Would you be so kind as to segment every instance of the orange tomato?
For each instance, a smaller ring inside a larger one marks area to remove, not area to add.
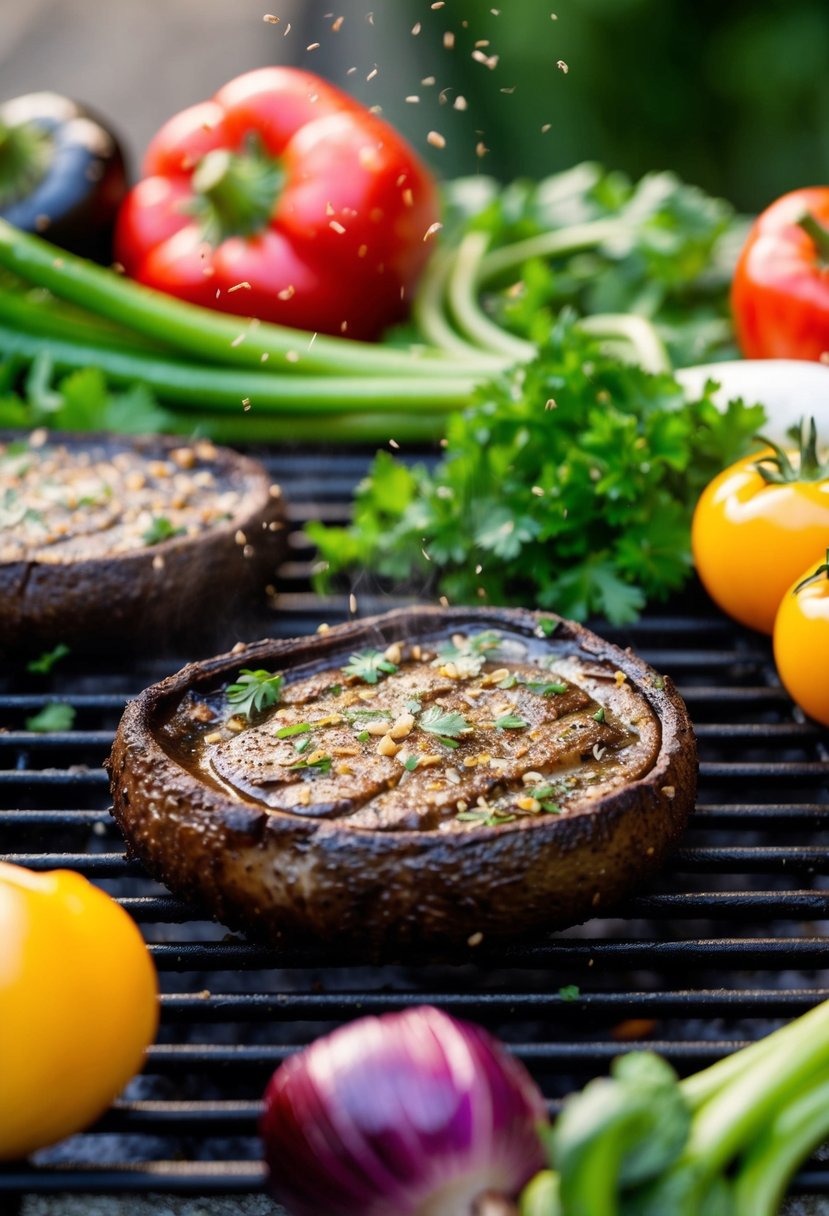
[[[759,459],[770,472],[774,466],[770,451],[742,459],[714,478],[700,496],[692,521],[692,551],[697,572],[710,597],[737,622],[771,635],[778,606],[791,585],[825,549],[829,535],[829,475],[822,475],[819,468],[807,470],[814,479],[800,479],[802,457],[794,452],[785,453],[796,479],[768,484],[756,466]]]
[[[774,656],[779,676],[787,692],[808,716],[829,727],[829,579],[829,551],[825,560],[816,564],[784,594],[775,619],[773,637]]]
[[[106,894],[73,871],[36,872],[0,862],[0,1161],[17,1159],[84,1128],[104,1111],[142,1064],[145,1048],[154,1039],[158,1018],[156,972],[139,930],[126,912]]]

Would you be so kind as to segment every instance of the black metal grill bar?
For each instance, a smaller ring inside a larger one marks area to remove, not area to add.
[[[548,1089],[583,1082],[627,1048],[658,1050],[686,1073],[720,1057],[829,996],[829,940],[811,929],[829,917],[829,847],[819,847],[829,822],[827,734],[798,717],[776,679],[768,642],[735,628],[698,594],[681,602],[679,615],[664,611],[628,627],[598,630],[670,675],[689,705],[700,743],[702,800],[679,852],[653,884],[572,935],[415,954],[395,960],[405,966],[372,970],[363,958],[289,943],[277,951],[225,936],[195,908],[168,894],[122,855],[108,811],[107,777],[100,765],[125,702],[185,660],[153,655],[134,663],[111,656],[79,665],[72,655],[42,684],[0,673],[0,781],[0,833],[11,859],[39,870],[70,866],[105,884],[138,922],[148,927],[163,992],[161,1041],[149,1055],[143,1100],[119,1102],[92,1128],[83,1159],[95,1161],[96,1138],[119,1135],[159,1137],[158,1161],[128,1161],[139,1150],[130,1141],[118,1168],[0,1168],[0,1192],[243,1194],[260,1189],[263,1173],[255,1157],[260,1094],[272,1066],[331,1024],[428,1001],[493,1026]],[[268,458],[268,467],[291,501],[290,558],[281,571],[278,609],[253,636],[293,637],[348,618],[346,596],[316,598],[307,587],[313,552],[301,529],[306,519],[346,520],[352,485],[369,467],[370,453],[310,454],[285,451]],[[26,717],[49,701],[64,701],[78,710],[78,730],[38,736],[23,729]],[[829,1194],[829,1169],[809,1163],[791,1189]],[[360,616],[399,606],[406,600],[377,594],[375,585],[357,595]],[[576,1001],[564,1000],[558,985],[582,987]],[[179,1161],[186,1154],[217,1158],[210,1164]]]
[[[760,968],[825,967],[829,958],[829,940],[820,937],[750,938],[700,938],[685,941],[587,939],[581,940],[562,939],[515,945],[498,949],[470,948],[468,952],[455,951],[454,962],[501,964],[558,967],[565,976],[568,968],[609,966],[684,967],[694,964],[726,968],[732,973]],[[308,965],[349,965],[355,958],[344,953],[336,958],[324,953],[286,949],[282,951],[268,950],[240,940],[209,943],[188,942],[155,944],[150,947],[157,967],[162,971],[261,970],[285,965],[291,960]],[[433,954],[425,955],[412,954],[413,962],[446,961],[444,957]]]
[[[208,1162],[156,1161],[127,1164],[118,1169],[91,1169],[87,1167],[75,1169],[26,1166],[0,1170],[0,1189],[8,1191],[29,1194],[57,1194],[67,1192],[79,1194],[105,1194],[163,1192],[171,1194],[214,1195],[244,1194],[261,1189],[264,1178],[264,1169],[258,1162],[217,1160]]]
[[[576,1000],[556,992],[459,993],[451,991],[404,993],[351,992],[347,993],[252,993],[161,995],[161,1010],[165,1020],[193,1023],[224,1021],[282,1021],[287,1017],[299,1020],[341,1020],[366,1015],[378,1015],[429,1003],[467,1017],[491,1017],[496,1015],[567,1016],[579,1022],[592,1012],[618,1017],[727,1016],[778,1017],[796,1016],[829,997],[829,989],[733,989],[698,989],[655,992],[644,990],[625,992],[581,992]]]
[[[829,872],[829,850],[816,846],[747,846],[724,848],[685,848],[675,851],[669,863],[669,870],[688,872],[780,873],[795,870],[824,874]],[[97,854],[77,853],[12,853],[2,856],[5,861],[38,870],[50,869],[60,865],[74,869],[87,876],[98,878],[124,877],[128,875],[140,877],[145,872],[139,863],[126,860],[122,853],[102,853]]]
[[[802,890],[786,892],[737,890],[726,892],[683,891],[679,893],[645,895],[630,899],[616,909],[618,916],[655,917],[687,917],[720,916],[727,913],[745,913],[753,916],[761,914],[775,918],[829,916],[829,892]],[[140,923],[184,923],[199,917],[199,910],[170,895],[122,897],[118,902]],[[307,960],[308,954],[303,951],[302,960]]]

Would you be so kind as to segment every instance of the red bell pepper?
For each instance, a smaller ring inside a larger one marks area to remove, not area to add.
[[[248,73],[226,84],[211,100],[191,107],[169,120],[150,143],[144,163],[145,178],[131,190],[120,211],[116,234],[116,258],[134,279],[193,303],[313,331],[369,340],[407,314],[410,296],[431,249],[430,234],[440,212],[436,185],[430,173],[408,144],[390,125],[332,85],[304,70],[271,66]]]
[[[744,355],[751,358],[786,358],[816,360],[829,358],[829,186],[801,189],[784,195],[761,214],[752,227],[737,264],[732,287],[732,307],[739,345]]]

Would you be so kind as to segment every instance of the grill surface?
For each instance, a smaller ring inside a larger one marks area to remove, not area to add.
[[[123,661],[69,656],[47,679],[9,670],[0,679],[0,844],[5,859],[39,869],[71,866],[114,893],[142,926],[161,976],[163,1024],[144,1073],[93,1129],[27,1163],[0,1169],[0,1192],[137,1192],[243,1193],[260,1189],[262,1177],[255,1131],[259,1097],[273,1068],[295,1048],[347,1019],[428,1002],[485,1024],[505,1040],[536,1076],[551,1104],[598,1072],[622,1049],[646,1046],[664,1053],[681,1072],[693,1071],[828,997],[824,919],[829,921],[829,735],[803,720],[778,685],[766,640],[737,629],[696,593],[622,631],[593,625],[673,677],[687,701],[700,740],[701,780],[697,814],[666,871],[609,917],[571,931],[495,950],[483,945],[454,957],[423,957],[384,967],[348,966],[347,959],[286,949],[276,955],[208,923],[124,860],[121,839],[109,816],[107,782],[101,766],[125,700],[193,655]],[[265,458],[289,498],[293,527],[278,611],[243,637],[300,635],[345,618],[345,597],[323,601],[308,590],[311,552],[301,532],[307,518],[344,522],[353,486],[368,466],[368,455],[297,453]],[[67,700],[78,711],[73,731],[32,736],[23,721],[49,700]],[[829,1194],[829,1167],[813,1161],[798,1177],[797,1188]],[[357,587],[359,615],[394,607],[395,603]],[[575,984],[580,997],[559,991]]]

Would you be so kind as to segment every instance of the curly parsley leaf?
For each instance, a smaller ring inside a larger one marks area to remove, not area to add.
[[[283,681],[283,673],[273,673],[263,669],[241,669],[237,681],[227,688],[226,698],[228,703],[232,707],[235,714],[246,716],[249,720],[255,713],[259,713],[277,704],[280,698]]]
[[[403,578],[420,591],[428,585],[451,601],[531,604],[577,620],[598,615],[617,625],[633,621],[648,601],[657,601],[681,587],[691,571],[690,525],[694,504],[705,485],[722,468],[750,449],[761,409],[733,401],[724,414],[713,404],[713,384],[689,402],[672,374],[654,375],[619,361],[565,320],[556,325],[536,360],[479,386],[472,407],[449,417],[444,453],[435,467],[405,467],[399,483],[405,488],[395,505],[390,495],[394,458],[383,452],[357,492],[351,529],[309,528],[329,572],[316,583],[324,590],[333,574],[356,564],[400,585]]]
[[[175,528],[166,516],[154,516],[150,524],[141,536],[145,546],[152,546],[183,534],[185,530],[181,527]]]
[[[55,647],[48,651],[29,661],[26,665],[27,672],[34,674],[49,675],[56,664],[70,653],[70,647],[63,643],[58,643]]]
[[[384,676],[396,673],[398,669],[397,665],[384,658],[383,652],[368,649],[351,655],[349,663],[341,669],[344,674],[351,676],[371,685],[377,684]]]
[[[27,730],[36,733],[58,733],[71,730],[76,716],[76,711],[71,705],[61,702],[52,702],[43,707],[37,714],[26,719],[25,724]]]

